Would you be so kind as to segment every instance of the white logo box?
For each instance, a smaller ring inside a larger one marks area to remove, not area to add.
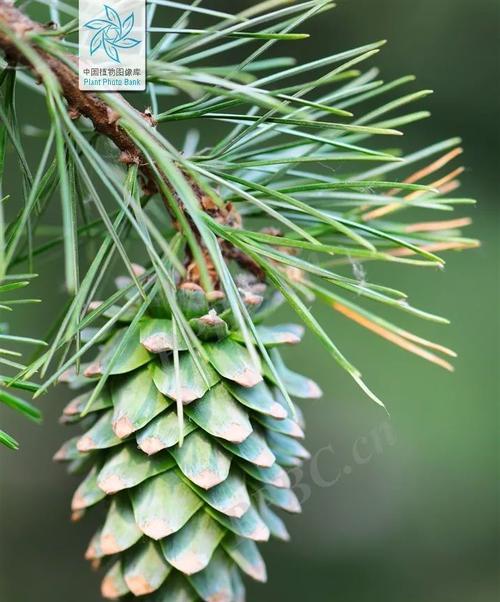
[[[144,91],[146,86],[146,0],[79,0],[79,88],[85,91]]]

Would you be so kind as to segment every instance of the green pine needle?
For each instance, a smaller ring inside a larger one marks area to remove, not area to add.
[[[199,370],[203,374],[203,347],[176,302],[176,287],[193,273],[206,292],[222,288],[253,363],[261,353],[286,399],[289,395],[254,326],[235,279],[235,256],[242,254],[259,270],[369,397],[381,403],[360,378],[360,373],[319,323],[309,302],[312,297],[341,309],[344,315],[433,362],[436,356],[404,343],[401,329],[361,305],[365,300],[443,324],[447,321],[410,305],[399,291],[362,280],[353,268],[367,261],[399,262],[411,266],[444,266],[439,252],[474,247],[477,242],[462,235],[467,219],[436,221],[430,212],[451,210],[474,201],[446,195],[457,187],[460,171],[451,166],[460,153],[460,139],[450,139],[403,156],[392,144],[402,127],[429,116],[426,110],[410,111],[408,107],[427,98],[431,90],[402,91],[415,80],[411,75],[384,84],[375,68],[365,68],[386,42],[379,41],[303,63],[287,56],[265,57],[274,44],[306,40],[308,20],[334,7],[330,2],[314,0],[298,3],[274,0],[259,3],[235,15],[192,3],[155,0],[149,6],[149,51],[148,92],[152,114],[146,120],[135,100],[106,93],[95,93],[115,113],[119,128],[134,144],[141,161],[125,158],[108,149],[88,121],[70,120],[57,78],[46,62],[47,53],[74,72],[76,10],[65,2],[39,1],[47,17],[59,23],[57,30],[38,30],[12,40],[15,47],[34,67],[40,77],[48,107],[46,141],[39,164],[33,171],[25,151],[27,142],[16,114],[15,90],[34,84],[26,72],[17,74],[4,63],[1,77],[0,180],[10,177],[4,166],[7,149],[12,149],[22,181],[23,204],[13,210],[5,198],[0,204],[0,291],[3,311],[24,300],[3,300],[4,294],[26,285],[27,280],[6,281],[11,266],[38,264],[46,255],[63,254],[68,307],[48,341],[48,345],[14,382],[21,386],[24,379],[38,372],[44,380],[36,395],[46,391],[63,373],[85,361],[87,351],[105,339],[112,326],[133,309],[138,320],[158,294],[169,303],[179,337],[185,340]],[[169,140],[169,122],[182,121],[187,132],[184,153]],[[35,419],[36,409],[2,391],[0,400]],[[59,196],[60,220],[50,237],[44,235],[48,212]],[[110,292],[106,282],[120,268],[128,274],[129,284],[117,292]],[[216,124],[217,138],[212,145],[205,140],[205,125]],[[106,383],[106,372],[84,411],[89,411]],[[140,274],[133,259],[138,255],[148,264]],[[220,217],[233,210],[239,217],[225,223]],[[3,433],[2,442],[12,447],[17,444]],[[7,24],[0,23],[1,35],[10,36]],[[0,335],[8,343],[20,342],[12,335]],[[27,343],[43,348],[38,339],[23,339]],[[90,305],[98,297],[99,307]]]

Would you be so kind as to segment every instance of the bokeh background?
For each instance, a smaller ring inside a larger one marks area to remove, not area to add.
[[[391,42],[376,59],[385,79],[411,73],[417,75],[421,87],[437,90],[424,104],[433,111],[433,119],[407,129],[414,148],[460,134],[466,147],[463,196],[479,198],[480,206],[459,212],[474,215],[473,235],[482,240],[481,250],[449,255],[445,272],[399,267],[368,266],[368,277],[409,291],[414,304],[451,317],[450,327],[436,327],[401,319],[401,324],[415,327],[459,351],[453,376],[400,350],[323,309],[321,319],[347,354],[362,368],[366,380],[387,403],[391,418],[361,395],[352,381],[336,368],[311,337],[288,358],[290,363],[322,383],[324,398],[305,407],[308,424],[308,446],[318,461],[306,467],[298,487],[307,497],[302,516],[289,518],[292,544],[268,544],[265,550],[270,576],[268,587],[249,586],[249,602],[287,601],[348,602],[494,602],[500,599],[498,525],[499,276],[500,134],[500,4],[498,0],[339,0],[337,9],[307,25],[313,37],[298,48],[303,59],[385,38]],[[81,557],[94,525],[69,523],[68,504],[76,482],[50,459],[67,434],[56,420],[67,394],[60,389],[42,400],[45,422],[42,429],[2,412],[1,421],[23,442],[20,453],[0,452],[0,601],[5,602],[99,602],[97,580]],[[26,312],[18,326],[26,333],[42,335],[62,298],[60,262],[56,256],[45,267],[45,277],[33,287],[47,304],[44,319]],[[28,94],[18,100],[33,120],[43,119],[43,105]],[[252,3],[230,0],[208,3],[224,10],[242,9]],[[31,156],[35,159],[38,147],[34,141]]]

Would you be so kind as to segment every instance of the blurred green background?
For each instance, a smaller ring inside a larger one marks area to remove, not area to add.
[[[314,37],[290,49],[306,59],[387,37],[390,43],[376,59],[385,79],[411,73],[417,75],[421,87],[437,90],[424,104],[433,111],[433,119],[407,129],[413,148],[459,134],[464,137],[466,173],[463,178],[463,196],[479,198],[480,206],[457,213],[472,213],[475,224],[469,233],[482,240],[481,250],[449,255],[445,272],[404,267],[368,266],[368,278],[409,291],[414,304],[452,318],[451,327],[438,327],[400,319],[400,323],[453,347],[459,354],[453,376],[396,348],[340,317],[322,309],[321,319],[346,353],[362,368],[366,380],[388,405],[390,417],[363,396],[350,379],[334,366],[311,337],[288,357],[290,364],[318,380],[324,389],[324,398],[305,407],[308,426],[308,446],[318,461],[306,467],[298,491],[307,495],[303,516],[288,518],[293,543],[267,545],[265,551],[270,577],[267,587],[250,585],[248,601],[389,602],[493,602],[499,599],[498,487],[499,313],[498,249],[500,190],[500,86],[500,4],[498,0],[339,0],[337,9],[307,25]],[[1,422],[23,442],[20,453],[0,452],[0,598],[2,602],[98,602],[98,581],[81,557],[93,530],[92,520],[72,526],[67,508],[76,482],[50,459],[67,434],[56,421],[67,393],[59,389],[42,400],[45,422],[41,429],[2,411]],[[46,302],[46,319],[25,314],[18,328],[35,336],[42,335],[62,298],[60,264],[54,259],[46,267],[46,276],[33,288]],[[19,100],[37,121],[43,118],[43,103],[27,94]],[[252,3],[230,0],[208,3],[213,7],[235,11]]]

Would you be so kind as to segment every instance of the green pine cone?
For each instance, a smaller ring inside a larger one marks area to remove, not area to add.
[[[140,596],[151,602],[239,602],[245,599],[241,572],[258,581],[266,581],[266,568],[256,543],[266,541],[272,536],[286,541],[289,537],[284,523],[272,507],[289,512],[300,512],[300,504],[291,488],[287,469],[301,464],[309,456],[299,440],[303,438],[302,421],[298,408],[293,415],[266,367],[255,367],[220,293],[205,294],[198,285],[187,283],[178,290],[178,303],[202,343],[206,358],[198,367],[182,338],[176,336],[167,310],[154,302],[150,307],[150,315],[144,316],[110,366],[110,361],[134,316],[133,312],[121,320],[92,363],[83,368],[83,375],[69,374],[64,379],[72,387],[86,389],[64,409],[63,422],[79,422],[85,431],[62,446],[55,459],[70,462],[70,472],[85,472],[85,478],[73,496],[72,509],[76,519],[101,502],[108,506],[105,521],[88,546],[87,557],[95,565],[107,564],[101,592],[105,598],[125,600]],[[321,396],[320,388],[310,380],[287,369],[279,356],[279,345],[299,343],[303,328],[292,325],[266,327],[258,324],[257,329],[289,394],[302,399]],[[250,289],[241,293],[257,324],[276,306],[276,298],[266,299]],[[87,408],[93,387],[103,374],[108,375],[105,387]]]

